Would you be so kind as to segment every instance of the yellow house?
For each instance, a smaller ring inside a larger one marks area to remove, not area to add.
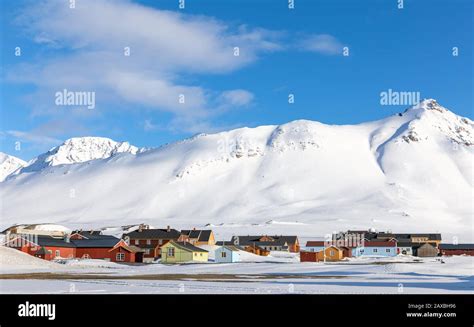
[[[330,246],[321,251],[317,252],[317,260],[320,261],[324,261],[325,258],[326,260],[327,261],[339,261],[343,259],[343,251],[340,249],[334,246]]]
[[[197,247],[188,242],[170,241],[161,247],[161,263],[174,263],[197,262],[208,262],[208,251]]]

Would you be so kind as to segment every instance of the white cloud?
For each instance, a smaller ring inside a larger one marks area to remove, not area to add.
[[[221,93],[218,100],[224,104],[226,105],[235,106],[245,106],[249,104],[253,101],[254,97],[255,96],[251,93],[245,90],[241,89],[237,89],[235,90],[225,91]]]
[[[315,35],[312,35],[304,37],[299,44],[299,46],[302,50],[319,53],[327,55],[333,55],[342,54],[343,44],[337,39],[334,36],[326,34],[319,34]]]
[[[19,66],[9,76],[11,80],[35,84],[41,94],[51,94],[55,91],[64,89],[95,92],[98,107],[105,103],[138,105],[195,119],[202,119],[218,112],[211,106],[218,105],[228,108],[246,105],[253,97],[250,92],[238,89],[223,92],[206,89],[199,85],[193,85],[184,77],[193,74],[217,74],[228,73],[251,63],[264,53],[281,49],[278,40],[279,34],[259,28],[252,29],[246,26],[233,27],[210,17],[189,15],[142,6],[126,0],[77,0],[75,9],[69,8],[69,1],[47,0],[24,10],[17,20],[20,25],[29,31],[36,42],[53,47],[59,53],[53,57],[39,58],[36,62]],[[130,56],[124,56],[124,47],[130,47]],[[237,45],[240,49],[239,56],[234,56],[234,49]],[[183,94],[185,103],[178,101]]]
[[[36,92],[29,94],[29,101],[34,104],[33,115],[56,115],[60,109],[54,107],[54,93],[59,90],[86,91],[95,91],[98,111],[102,113],[106,104],[114,108],[121,107],[163,111],[174,115],[169,125],[194,130],[201,127],[210,130],[213,117],[231,109],[249,105],[255,97],[252,93],[244,89],[226,90],[213,90],[202,86],[196,80],[202,75],[231,73],[256,61],[265,53],[283,50],[282,42],[288,35],[284,33],[244,25],[232,26],[211,17],[192,15],[157,9],[140,5],[128,0],[76,0],[76,9],[71,9],[67,0],[43,0],[27,6],[17,18],[17,23],[29,33],[33,41],[55,51],[45,51],[49,56],[37,56],[34,62],[24,63],[15,67],[8,76],[11,81],[35,84]],[[301,41],[288,47],[329,54],[340,53],[342,46],[334,37],[324,34],[306,37]],[[124,56],[124,47],[130,47],[130,56]],[[234,47],[239,47],[239,56],[234,56]],[[184,104],[178,100],[184,95]],[[77,118],[81,111],[74,112]]]
[[[278,49],[280,47],[275,41],[276,33],[260,29],[250,29],[245,26],[233,28],[211,17],[187,15],[170,11],[159,10],[143,6],[124,0],[79,0],[75,9],[70,9],[67,2],[59,0],[49,0],[28,10],[19,18],[19,22],[26,24],[37,39],[50,43],[61,44],[65,47],[77,49],[99,49],[113,51],[119,51],[127,46],[131,48],[131,55],[149,60],[150,67],[157,66],[174,70],[205,72],[213,71],[219,73],[235,69],[255,60],[259,53]],[[240,55],[235,57],[232,50],[236,46],[241,48]]]

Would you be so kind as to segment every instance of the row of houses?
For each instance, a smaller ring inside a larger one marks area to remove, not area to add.
[[[299,253],[301,262],[337,261],[350,257],[372,256],[383,257],[401,255],[411,255],[423,257],[429,257],[441,255],[474,255],[474,244],[441,244],[441,234],[397,234],[385,232],[359,231],[350,231],[334,234],[329,241],[308,241],[305,247],[301,247],[297,236],[277,235],[260,235],[234,236],[228,241],[217,241],[212,230],[199,230],[195,229],[179,231],[171,228],[157,229],[141,224],[136,230],[125,233],[119,238],[109,235],[103,235],[101,231],[87,231],[77,230],[69,234],[55,235],[35,234],[31,232],[24,234],[9,233],[4,244],[29,254],[46,260],[79,258],[80,259],[100,259],[114,262],[131,263],[150,263],[159,260],[163,263],[207,262],[210,258],[210,251],[214,253],[214,262],[239,262],[243,253],[247,252],[266,257],[273,251],[282,251]]]
[[[137,230],[122,235],[122,239],[129,244],[138,247],[143,250],[143,262],[152,262],[160,258],[164,261],[176,261],[174,257],[163,253],[163,250],[171,251],[176,251],[176,253],[186,252],[186,258],[190,252],[194,251],[198,255],[192,257],[203,258],[206,256],[203,252],[197,253],[194,247],[205,246],[214,246],[216,242],[214,234],[212,230],[198,230],[196,229],[179,231],[168,226],[166,229],[152,229],[147,225],[140,225]],[[170,246],[164,246],[173,241],[173,250],[168,250]]]
[[[115,262],[142,262],[143,250],[137,247],[127,244],[124,240],[108,235],[103,235],[98,232],[74,232],[66,237],[59,237],[48,235],[22,234],[9,234],[4,243],[5,246],[11,247],[36,257],[47,260],[60,259],[72,259],[76,258],[87,259],[100,259]]]
[[[409,255],[421,257],[434,257],[442,255],[474,255],[474,244],[442,244],[441,234],[401,233],[396,233],[365,231],[348,231],[332,235],[332,239],[325,241],[308,241],[304,250],[300,252],[300,262],[307,262],[330,261],[338,261],[350,257],[391,257],[399,255]]]

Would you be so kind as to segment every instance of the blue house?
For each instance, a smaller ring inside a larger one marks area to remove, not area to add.
[[[230,263],[239,262],[240,260],[240,251],[241,251],[238,247],[230,245],[224,245],[215,250],[215,262],[218,263]]]
[[[366,256],[370,256],[389,257],[397,255],[397,241],[365,241],[362,245],[358,247],[352,248],[352,257]]]

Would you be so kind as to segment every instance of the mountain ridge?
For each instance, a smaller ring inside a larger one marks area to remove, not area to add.
[[[164,146],[130,153],[126,151],[86,162],[43,167],[39,170],[15,175],[0,184],[0,196],[4,201],[2,216],[7,217],[4,223],[45,221],[46,216],[51,222],[100,223],[129,223],[146,221],[154,225],[165,224],[233,226],[250,226],[268,221],[298,221],[304,224],[301,234],[316,229],[330,232],[341,227],[367,227],[399,229],[410,226],[419,230],[434,229],[447,231],[448,235],[462,235],[466,238],[473,238],[468,231],[472,228],[473,160],[473,124],[470,119],[458,116],[430,99],[402,113],[378,121],[352,125],[328,125],[307,120],[299,120],[280,125],[259,126],[197,136]],[[35,203],[35,212],[28,208],[27,203]],[[222,233],[232,233],[230,228],[222,228]],[[278,223],[268,228],[284,228]]]

